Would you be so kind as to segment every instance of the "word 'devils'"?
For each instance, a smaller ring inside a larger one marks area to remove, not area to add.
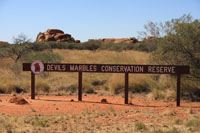
[[[66,65],[62,65],[52,64],[47,64],[47,71],[66,71]]]

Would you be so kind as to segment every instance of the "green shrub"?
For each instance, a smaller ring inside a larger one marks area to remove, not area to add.
[[[174,121],[174,124],[180,125],[183,124],[183,120],[179,119],[180,118],[176,118],[172,121]]]
[[[53,41],[45,42],[39,42],[29,43],[30,49],[34,50],[35,51],[41,51],[47,49],[70,49],[87,50],[98,50],[96,49],[105,50],[121,51],[124,50],[135,50],[149,52],[155,51],[157,49],[157,45],[155,41],[153,40],[148,40],[138,43],[132,43],[128,44],[123,42],[121,43],[115,43],[111,42],[107,43],[104,43],[100,40],[96,40],[92,39],[82,43],[66,42],[57,42]],[[9,45],[3,45],[6,47],[11,46]]]
[[[4,127],[7,133],[12,133],[13,132],[13,128],[12,124],[8,123],[10,124],[5,124]]]
[[[104,85],[106,82],[106,80],[101,81],[98,80],[92,81],[91,85],[92,84],[94,86]]]
[[[6,89],[4,87],[0,86],[0,93],[6,93]]]
[[[7,42],[0,41],[0,48],[9,48],[10,46],[11,45]]]
[[[179,18],[173,19],[170,20],[163,23],[158,24],[153,22],[149,22],[149,24],[145,26],[147,30],[146,34],[150,33],[151,37],[152,36],[160,37],[159,41],[157,42],[158,48],[153,52],[151,57],[152,61],[155,64],[176,65],[189,65],[190,67],[190,74],[183,77],[185,78],[184,83],[182,79],[183,84],[181,90],[182,90],[182,94],[186,95],[187,94],[189,98],[190,98],[195,101],[200,99],[200,79],[200,55],[200,50],[199,52],[200,46],[200,39],[196,39],[200,37],[200,29],[199,31],[200,24],[200,20],[198,19],[193,19],[193,17],[189,14],[185,14]],[[153,33],[161,33],[164,35],[163,37],[158,35],[152,34]],[[190,82],[187,88],[185,87],[184,89],[184,85],[186,85],[186,82]],[[192,93],[194,92],[191,88],[198,92],[196,93]],[[194,95],[197,94],[194,98],[193,94]],[[160,28],[163,27],[165,28]]]
[[[78,49],[92,50],[95,50],[101,47],[101,41],[99,40],[88,40],[88,42],[82,43],[80,43]]]
[[[30,44],[30,49],[34,51],[42,51],[46,49],[51,49],[51,46],[47,43],[41,42],[38,42]]]
[[[85,88],[84,91],[85,93],[90,94],[96,94],[96,93],[93,88]]]
[[[38,51],[42,51],[48,49],[69,49],[88,50],[98,50],[96,49],[105,50],[112,50],[116,51],[129,50],[136,50],[140,51],[151,52],[157,49],[157,46],[154,40],[148,40],[138,43],[129,43],[131,44],[123,43],[115,43],[111,42],[107,43],[104,43],[100,40],[96,40],[92,39],[82,43],[66,42],[57,42],[53,41],[45,42],[35,42],[31,43],[21,44],[22,47],[26,46],[29,50]],[[0,42],[0,48],[10,48],[11,45],[8,43],[4,42]],[[21,47],[16,45],[17,49],[19,47]]]
[[[161,129],[157,129],[152,132],[155,133],[179,133],[178,129],[174,127],[172,129],[165,131],[164,131]]]
[[[151,84],[153,84],[152,78],[151,80],[150,78],[152,77],[147,78],[146,76],[141,75],[139,76],[138,74],[137,78],[135,77],[130,76],[129,81],[129,91],[132,93],[149,93],[151,90]],[[109,80],[108,85],[110,89],[111,93],[115,94],[119,94],[124,92],[125,85],[124,80],[124,75],[120,75],[116,76],[112,76]],[[146,81],[147,80],[149,81]]]
[[[39,92],[49,93],[51,89],[51,88],[47,83],[43,82],[36,82],[36,91]]]
[[[200,87],[200,81],[199,83],[189,80],[188,80],[184,78],[182,78],[181,91],[182,89],[181,94],[182,98],[186,99],[190,99],[192,101],[200,101],[200,89],[199,85]]]
[[[146,52],[151,52],[155,51],[158,47],[157,42],[159,40],[145,40],[145,41],[138,43],[135,44],[133,48],[134,50]]]
[[[160,100],[165,98],[165,96],[162,90],[156,89],[158,88],[153,88],[152,90],[154,99],[157,100],[159,99]]]
[[[87,42],[81,43],[65,42],[44,42],[36,43],[36,45],[32,45],[36,47],[33,47],[33,50],[39,50],[37,49],[41,50],[42,48],[42,50],[50,48],[56,49],[54,48],[61,49],[72,49],[87,50],[95,50],[101,47],[101,42],[98,40],[90,40]],[[44,47],[42,46],[43,44],[44,46]]]
[[[23,93],[21,92],[25,93],[28,92],[28,88],[24,88],[17,84],[8,84],[3,90],[5,91],[3,92],[9,94],[13,92],[18,93]]]
[[[200,126],[200,120],[193,119],[195,120],[190,120],[186,123],[186,127],[190,127],[199,128]]]
[[[130,91],[133,93],[146,93],[150,92],[149,85],[148,84],[144,82],[145,83],[135,84],[131,84],[129,88],[129,92]]]
[[[147,128],[145,124],[140,122],[136,122],[135,125],[136,130],[146,130]]]
[[[50,48],[56,49],[54,48],[61,49],[75,49],[76,48],[78,44],[74,43],[62,42],[45,42],[47,43],[52,47]]]
[[[48,127],[49,125],[48,126],[48,121],[46,120],[40,120],[37,122],[37,126],[44,127]]]
[[[77,86],[75,85],[70,85],[66,87],[65,86],[61,86],[59,89],[58,87],[58,91],[65,91],[66,92],[75,93],[77,89]]]
[[[154,129],[152,133],[166,133],[161,129]]]
[[[83,85],[83,92],[88,94],[92,94],[96,93],[94,89],[90,84],[86,83],[84,84]]]
[[[131,50],[133,48],[134,44],[120,43],[116,43],[110,42],[108,43],[102,44],[100,49],[105,50],[111,50],[118,51],[127,50]]]
[[[19,86],[12,85],[14,86],[11,86],[10,90],[16,92],[16,93],[27,92],[27,91]]]
[[[24,61],[26,62],[30,62],[30,63],[35,60],[40,60],[44,62],[45,63],[53,62],[54,63],[61,62],[62,59],[63,61],[63,57],[56,53],[48,52],[33,52],[28,54],[26,54],[28,55],[24,57]]]
[[[0,48],[0,58],[8,57],[9,53],[8,52],[9,48]]]
[[[111,93],[116,94],[122,94],[120,93],[124,92],[124,86],[120,84],[117,85],[113,88],[111,88]]]
[[[179,130],[177,128],[173,127],[172,129],[166,132],[167,133],[179,133]]]

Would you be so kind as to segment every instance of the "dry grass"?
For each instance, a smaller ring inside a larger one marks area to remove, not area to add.
[[[149,64],[150,53],[141,52],[137,51],[123,51],[119,52],[115,51],[108,51],[102,50],[98,51],[80,50],[65,50],[53,49],[52,51],[59,54],[64,57],[63,63],[83,63],[106,64]],[[36,76],[36,94],[49,94],[64,95],[69,92],[71,86],[77,87],[78,81],[78,73],[66,73],[57,72],[53,73],[45,73]],[[94,73],[83,73],[83,88],[85,88],[84,92],[97,92],[102,95],[120,94],[124,87],[124,74]],[[135,74],[129,74],[129,86],[130,90],[134,93],[140,92],[141,89],[143,92],[147,92],[149,88],[153,92],[153,96],[157,99],[162,99],[171,100],[175,99],[174,91],[169,91],[170,95],[162,94],[161,93],[166,91],[161,90],[164,88],[173,88],[174,84],[168,75],[161,75],[158,81],[154,80],[153,75]],[[15,90],[16,87],[22,88],[26,92],[30,92],[30,82],[31,78],[30,76],[30,72],[22,72],[22,68],[16,69],[14,64],[12,60],[8,59],[0,59],[1,62],[0,67],[0,92],[9,93]],[[103,82],[99,85],[93,85],[94,82]]]
[[[198,119],[194,119],[192,114],[191,119],[187,120],[182,120],[171,116],[171,113],[163,116],[163,114],[157,114],[156,116],[150,112],[145,112],[145,110],[141,110],[136,114],[132,114],[129,110],[117,111],[110,107],[110,110],[104,111],[99,111],[97,110],[92,112],[88,111],[80,112],[75,114],[53,115],[33,115],[19,116],[15,116],[0,114],[0,132],[53,132],[57,132],[61,133],[68,132],[74,133],[81,132],[79,133],[90,132],[114,132],[118,133],[125,132],[139,132],[160,133],[167,133],[196,132],[196,133],[200,131],[199,128],[200,121]],[[141,119],[140,121],[131,118],[136,118],[138,114],[143,114],[141,115],[146,116],[161,120],[161,122],[154,121],[150,122],[146,122]],[[171,117],[167,116],[170,115]]]
[[[58,50],[56,49],[52,51],[56,53],[57,53],[64,57],[64,59],[61,63],[94,63],[99,64],[97,63],[108,64],[148,64],[149,56],[151,56],[147,53],[135,51],[123,51],[119,52],[111,51],[105,51],[101,50],[101,51],[78,50]],[[2,79],[0,82],[0,89],[5,90],[9,93],[11,92],[7,90],[12,90],[13,86],[18,86],[25,89],[29,91],[30,89],[30,72],[22,72],[20,67],[20,72],[16,76],[14,64],[12,60],[6,59],[0,59],[1,60],[0,71],[1,73],[0,78]],[[56,72],[58,73],[45,73],[41,75],[37,75],[36,78],[36,84],[37,90],[43,90],[44,87],[48,88],[53,92],[55,92],[55,90],[59,90],[61,88],[67,88],[72,85],[78,86],[77,85],[77,80],[78,74],[76,73],[62,73]],[[83,73],[83,87],[88,87],[92,88],[96,87],[92,85],[92,82],[97,81],[110,81],[111,79],[111,82],[106,82],[101,86],[98,87],[100,88],[108,88],[114,86],[109,84],[115,84],[116,80],[112,77],[117,77],[117,74],[109,74],[87,73]],[[139,77],[143,77],[145,80],[145,76],[141,75],[136,78],[134,78],[134,82]],[[123,78],[119,80],[121,81],[119,82],[123,82]],[[124,74],[120,74],[118,75],[124,76]]]
[[[134,63],[141,64],[148,64],[150,54],[142,52],[136,51],[123,51],[119,52],[113,51],[106,51],[102,50],[98,51],[80,50],[58,50],[56,49],[52,51],[56,53],[57,53],[64,57],[64,60],[61,62],[68,63],[94,63],[99,64],[97,63],[108,64],[136,64]]]
[[[63,63],[85,63],[104,64],[148,64],[150,54],[142,52],[134,51],[124,51],[120,52],[112,51],[102,51],[104,50],[99,51],[95,51],[81,50],[83,51],[77,50],[53,50],[54,52],[59,54],[64,57]],[[88,73],[84,73],[83,76],[83,86],[90,87],[90,88],[95,86],[91,86],[91,82],[96,81],[107,81],[104,85],[100,86],[104,89],[109,87],[110,92],[112,92],[114,87],[115,89],[118,85],[123,86],[124,86],[124,74],[106,74]],[[142,79],[147,80],[148,76],[146,75],[137,75],[137,79],[134,75],[130,74],[130,84],[133,84],[138,81]],[[77,85],[77,73],[74,73],[70,74],[72,80],[68,79],[72,85],[73,84]],[[56,73],[55,76],[57,75]]]
[[[175,117],[176,111],[174,110],[167,110],[160,114],[154,114],[149,109],[148,111],[136,110],[137,114],[128,114],[130,111],[117,111],[111,108],[110,110],[105,112],[96,110],[92,112],[86,111],[75,114],[56,115],[44,116],[39,115],[23,116],[22,117],[0,114],[0,132],[66,132],[117,132],[139,132],[166,133],[189,132],[199,132],[199,119],[199,114],[196,114],[192,109],[186,110],[190,116],[191,119],[187,120],[182,120]],[[77,50],[56,50],[58,49],[52,51],[64,57],[63,63],[86,63],[119,64],[148,64],[150,54],[142,52],[132,51],[124,51],[120,52],[110,51],[99,51]],[[76,73],[47,73],[36,76],[36,89],[37,93],[49,93],[59,95],[66,95],[66,90],[73,89],[74,86],[77,86],[78,74]],[[160,76],[159,80],[155,81],[152,75],[130,74],[129,85],[131,89],[137,89],[139,87],[147,85],[152,91],[153,96],[159,98],[167,100],[175,99],[175,92],[173,89],[163,90],[161,88],[173,88],[173,83],[168,76],[164,75]],[[0,59],[1,63],[0,64],[0,90],[10,93],[16,85],[29,91],[30,89],[30,72],[21,72],[16,76],[13,62],[9,59]],[[124,74],[109,74],[87,73],[83,73],[83,88],[92,88],[99,93],[104,92],[109,93],[109,92],[113,93],[114,89],[118,88],[123,90],[124,84]],[[159,122],[152,121],[151,123],[141,121],[137,121],[130,118],[136,118],[138,114],[159,120]],[[93,85],[94,82],[101,84]],[[33,113],[36,110],[32,109]]]

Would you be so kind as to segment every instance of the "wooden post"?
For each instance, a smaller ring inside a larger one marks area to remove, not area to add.
[[[35,75],[32,71],[31,74],[31,99],[35,99]]]
[[[177,106],[180,106],[180,85],[181,75],[179,74],[177,74]]]
[[[78,100],[81,101],[82,101],[82,72],[79,72],[78,85],[79,86],[78,91]]]
[[[125,96],[124,94],[125,98],[125,104],[128,104],[128,73],[125,73]]]

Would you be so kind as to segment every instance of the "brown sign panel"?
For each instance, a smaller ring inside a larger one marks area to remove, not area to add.
[[[132,65],[114,64],[67,64],[49,63],[45,63],[44,66],[44,71],[49,72],[88,72],[107,73],[138,73],[159,74],[189,74],[189,66],[173,65]],[[23,71],[31,71],[31,63],[23,63]]]

